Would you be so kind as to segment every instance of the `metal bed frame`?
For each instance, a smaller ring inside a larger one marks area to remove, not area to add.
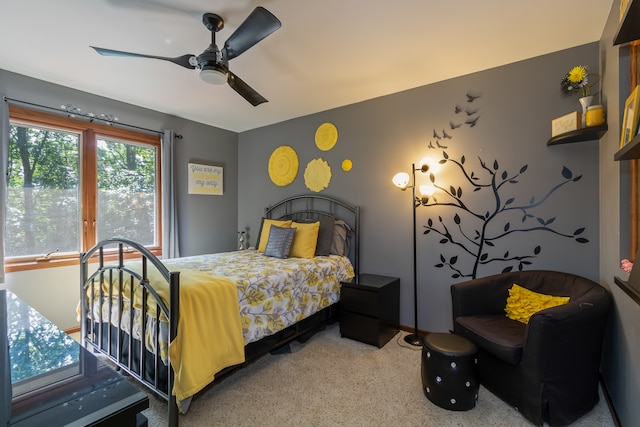
[[[148,351],[143,340],[135,340],[131,334],[122,330],[123,287],[127,281],[140,283],[142,291],[142,319],[147,319],[148,303],[149,299],[156,304],[155,322],[158,326],[161,315],[168,319],[168,343],[176,336],[179,317],[180,281],[179,272],[170,272],[155,255],[143,246],[129,239],[117,237],[103,240],[81,255],[80,282],[81,290],[81,342],[83,346],[105,356],[122,370],[168,403],[168,418],[170,426],[179,426],[179,413],[176,398],[172,393],[174,374],[170,361],[165,365],[159,356]],[[331,197],[315,195],[302,195],[287,198],[265,209],[265,218],[294,219],[319,219],[325,217],[333,217],[344,220],[351,229],[349,256],[357,276],[359,269],[359,236],[360,208]],[[302,340],[320,326],[336,318],[338,310],[331,306],[317,313],[311,321],[304,320],[256,343],[249,344],[245,347],[246,363],[296,339]],[[169,285],[169,301],[163,301],[149,283],[148,268],[156,268]],[[91,312],[97,294],[101,301],[108,297],[108,317],[104,319],[102,309],[95,321],[96,314]],[[128,258],[140,256],[142,265],[141,272],[136,272],[125,265],[125,254]],[[118,307],[119,319],[112,319],[112,305],[115,297]],[[155,349],[159,348],[160,327],[156,327],[154,337]],[[108,264],[105,258],[114,256],[113,249],[116,245],[117,262]],[[127,299],[134,301],[133,286],[129,286]],[[129,331],[133,331],[134,317],[132,312],[129,318]],[[142,321],[141,337],[146,337],[146,322]],[[240,366],[227,368],[218,374],[217,378]],[[103,289],[102,284],[106,279],[110,285],[107,294]],[[97,266],[90,266],[97,261]]]

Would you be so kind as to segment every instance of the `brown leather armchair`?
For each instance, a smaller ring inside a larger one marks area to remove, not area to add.
[[[537,426],[546,422],[552,426],[563,426],[571,423],[592,409],[598,401],[598,387],[602,342],[611,300],[608,290],[591,280],[571,274],[553,271],[532,270],[500,274],[451,285],[454,332],[469,339],[479,347],[479,364],[480,382],[490,391],[515,408]],[[528,324],[509,319],[504,312],[509,289],[514,283],[533,291],[550,295],[571,297],[569,303],[537,312],[530,319]]]

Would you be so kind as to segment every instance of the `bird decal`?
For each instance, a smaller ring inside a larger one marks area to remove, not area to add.
[[[478,116],[474,118],[470,118],[465,121],[465,124],[467,124],[471,127],[474,127],[476,124],[480,116]]]
[[[480,98],[480,95],[475,96],[469,93],[466,94],[467,98],[467,102],[472,103],[475,99]]]
[[[456,124],[452,121],[451,120],[449,124],[451,129],[454,130],[459,127],[462,126],[462,123]]]
[[[449,147],[447,146],[441,145],[438,140],[437,142],[436,140],[436,144],[438,148],[442,149],[446,149]]]
[[[434,149],[437,147],[434,147],[432,142],[430,139],[428,146],[429,149]]]
[[[439,139],[437,140],[441,139],[441,136],[437,134],[436,130],[434,128],[433,133],[433,137]]]
[[[458,114],[463,111],[463,108],[461,106],[457,105],[456,104],[455,110],[454,110],[456,114]]]
[[[451,136],[445,132],[447,131],[443,129],[443,138],[448,139],[452,139],[452,136]]]
[[[479,108],[471,109],[472,108],[467,108],[466,107],[465,112],[468,115],[466,116],[470,116],[478,112]]]

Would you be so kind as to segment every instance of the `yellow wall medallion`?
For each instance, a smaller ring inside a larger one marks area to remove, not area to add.
[[[307,165],[304,174],[305,184],[308,189],[314,192],[319,192],[328,187],[332,175],[331,168],[327,162],[321,158],[317,158],[310,161]]]
[[[338,131],[335,125],[331,123],[327,122],[320,125],[317,129],[315,135],[315,141],[316,145],[319,149],[323,151],[327,151],[333,148],[337,141],[338,137]]]
[[[352,161],[349,159],[344,159],[342,163],[342,167],[343,171],[347,171],[347,172],[351,170],[353,165]]]
[[[273,183],[279,186],[285,186],[290,184],[296,177],[298,172],[299,162],[298,156],[295,150],[289,146],[280,146],[274,150],[270,157],[268,167],[269,175]]]

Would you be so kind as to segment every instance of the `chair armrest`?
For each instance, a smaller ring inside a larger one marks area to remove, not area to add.
[[[597,376],[601,355],[601,348],[611,300],[607,292],[603,287],[602,293],[595,298],[575,300],[564,305],[543,310],[533,315],[530,320],[525,331],[525,344],[523,349],[522,366],[539,381],[562,377],[561,372],[566,377],[567,372],[585,372],[585,367],[592,368],[586,372],[592,372]]]
[[[508,292],[515,280],[515,274],[506,273],[497,275],[479,278],[468,281],[455,284],[451,286],[452,304],[453,320],[460,316],[482,315],[493,314],[504,314]]]

